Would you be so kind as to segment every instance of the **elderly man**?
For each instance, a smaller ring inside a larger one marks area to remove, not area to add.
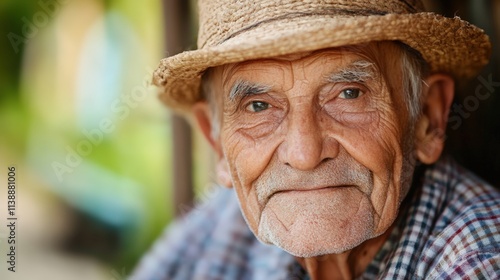
[[[371,1],[367,0],[252,1],[200,0],[199,50],[186,52],[164,60],[155,74],[155,83],[163,88],[162,100],[175,109],[190,110],[217,155],[219,183],[229,188],[213,192],[207,202],[171,227],[135,272],[133,279],[409,279],[450,279],[465,278],[494,279],[500,277],[500,193],[446,157],[441,157],[449,109],[454,95],[454,79],[472,78],[487,62],[490,50],[489,38],[479,29],[457,18],[452,19],[424,12],[421,2],[408,0]]]

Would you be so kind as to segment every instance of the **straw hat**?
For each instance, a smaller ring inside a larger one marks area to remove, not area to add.
[[[303,1],[287,0],[199,0],[199,23],[198,50],[188,51],[163,59],[154,74],[153,83],[161,88],[161,99],[169,106],[176,109],[189,109],[192,104],[201,99],[200,92],[200,77],[207,68],[242,61],[334,47],[386,40],[400,41],[419,51],[425,60],[429,63],[431,71],[448,73],[457,79],[470,78],[477,74],[488,61],[491,50],[489,39],[484,31],[458,18],[447,18],[433,13],[425,12],[421,0],[307,0]]]

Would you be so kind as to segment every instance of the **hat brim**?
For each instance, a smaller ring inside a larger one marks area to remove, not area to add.
[[[153,77],[153,83],[161,88],[160,97],[167,106],[183,111],[188,109],[196,102],[200,100],[200,82],[202,73],[208,68],[236,62],[273,57],[295,53],[366,43],[373,41],[400,41],[417,50],[428,63],[432,72],[448,73],[456,79],[467,79],[477,74],[488,62],[491,51],[491,46],[488,36],[480,29],[458,18],[448,18],[432,13],[416,13],[414,14],[397,14],[362,16],[298,16],[291,19],[271,21],[247,29],[216,45],[182,53],[162,60]]]

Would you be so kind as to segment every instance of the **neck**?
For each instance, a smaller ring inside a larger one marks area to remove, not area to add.
[[[353,279],[361,275],[366,269],[389,236],[393,227],[392,225],[385,233],[375,238],[366,241],[355,248],[340,254],[333,254],[307,258],[300,258],[296,257],[297,260],[308,273],[311,279],[312,280],[326,280],[349,279]]]

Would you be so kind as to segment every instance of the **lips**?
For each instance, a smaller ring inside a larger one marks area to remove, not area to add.
[[[356,187],[353,185],[341,185],[339,186],[330,186],[322,187],[324,186],[318,187],[309,187],[295,188],[279,190],[275,192],[274,192],[266,198],[263,204],[263,205],[267,204],[270,199],[274,196],[278,194],[295,193],[304,193],[304,195],[307,195],[307,193],[313,192],[330,191],[334,189],[339,189],[351,187]]]
[[[322,189],[341,188],[350,186],[354,186],[362,192],[369,195],[373,186],[373,177],[370,170],[345,153],[339,153],[338,157],[333,160],[324,161],[312,170],[298,170],[286,164],[282,164],[277,157],[273,159],[263,172],[255,181],[251,182],[251,187],[255,192],[258,203],[262,210],[271,197],[277,193],[282,193],[294,191],[317,191]]]

